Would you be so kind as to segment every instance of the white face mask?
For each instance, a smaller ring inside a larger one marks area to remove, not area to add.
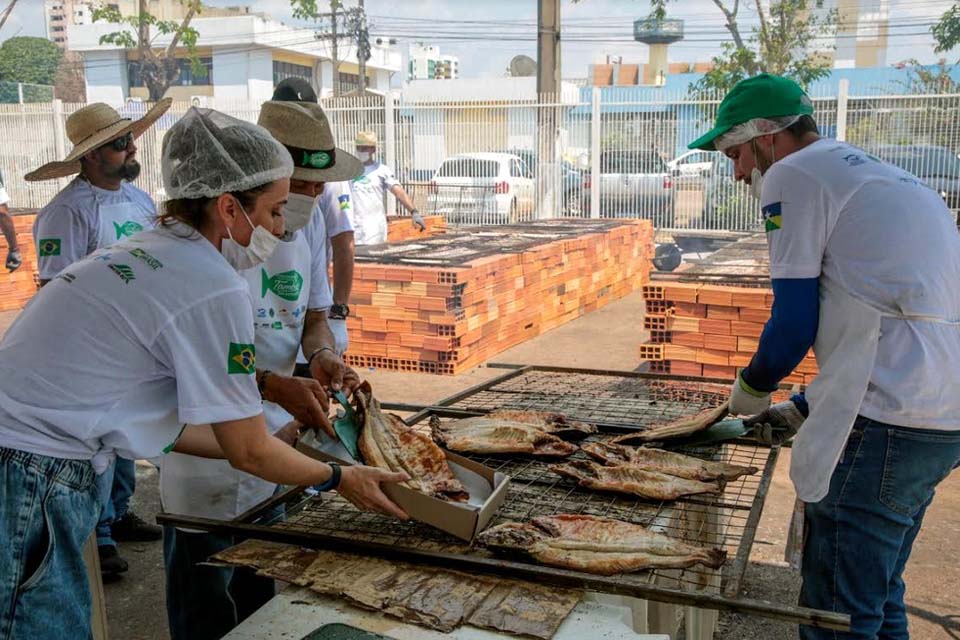
[[[755,141],[751,141],[752,150],[754,155],[754,159],[755,165],[751,172],[750,193],[758,202],[761,198],[763,178],[763,174],[756,165],[759,158],[758,149]],[[775,161],[775,151],[772,145],[771,147],[771,151],[773,158],[771,164]]]
[[[238,271],[242,271],[263,263],[268,260],[282,240],[260,225],[254,226],[242,205],[236,202],[253,230],[249,244],[245,246],[241,245],[234,240],[229,228],[227,228],[228,238],[221,241],[221,253],[228,263]]]
[[[305,227],[309,222],[313,212],[316,199],[305,195],[290,192],[287,201],[282,210],[284,221],[286,231],[291,234]]]
[[[363,163],[367,163],[371,162],[373,158],[373,153],[366,151],[358,152],[357,156]]]

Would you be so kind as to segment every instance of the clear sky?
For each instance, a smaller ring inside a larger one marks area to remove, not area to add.
[[[462,77],[495,77],[504,75],[511,58],[519,53],[535,57],[536,0],[365,0],[372,34],[398,37],[400,49],[405,57],[408,44],[420,41],[440,46],[441,52],[459,56]],[[564,78],[586,77],[588,64],[604,60],[605,55],[622,56],[624,62],[646,62],[647,46],[632,41],[632,21],[650,12],[647,0],[583,0],[578,3],[562,0],[563,27],[562,72]],[[953,4],[953,0],[889,0],[891,35],[887,58],[889,64],[908,58],[930,63],[940,57],[933,53],[929,26]],[[687,40],[670,48],[670,61],[706,61],[719,52],[720,42],[729,40],[720,12],[711,0],[675,0],[668,5],[670,16],[685,19]],[[43,35],[43,0],[21,0],[0,34],[0,39],[18,35]],[[250,5],[288,23],[293,23],[289,0],[205,0],[210,5]],[[741,29],[748,33],[757,18],[753,0],[741,0]],[[861,0],[862,6],[869,8],[880,0]],[[355,5],[357,0],[346,0],[347,5]],[[9,0],[0,0],[1,7]]]

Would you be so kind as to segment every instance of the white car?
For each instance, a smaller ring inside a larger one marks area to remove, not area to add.
[[[485,224],[512,223],[532,218],[534,208],[535,184],[532,173],[519,156],[505,153],[466,153],[453,156],[444,160],[435,173],[430,185],[430,200],[432,213],[445,216],[448,222],[455,224]]]
[[[705,176],[711,171],[715,157],[718,152],[714,151],[691,150],[684,153],[667,163],[668,168],[673,172],[679,172],[680,175],[699,176]]]

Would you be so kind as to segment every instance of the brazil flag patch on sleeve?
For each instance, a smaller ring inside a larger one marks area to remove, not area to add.
[[[763,207],[762,209],[762,213],[765,225],[765,232],[768,233],[782,228],[782,202],[775,202]]]
[[[57,238],[45,238],[47,239],[42,239],[38,242],[39,254],[40,257],[58,256],[61,254],[61,239]]]
[[[228,374],[254,374],[256,365],[255,346],[252,344],[234,343],[232,341],[229,345],[228,360]]]

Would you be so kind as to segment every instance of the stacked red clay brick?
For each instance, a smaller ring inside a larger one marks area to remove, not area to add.
[[[587,234],[534,247],[522,253],[504,254],[476,259],[461,267],[439,268],[397,266],[360,262],[356,263],[351,306],[354,315],[347,320],[351,343],[345,358],[348,366],[453,375],[476,365],[509,348],[599,308],[640,288],[649,281],[653,248],[653,230],[649,221],[628,221],[605,232]]]
[[[21,310],[37,291],[37,284],[35,276],[37,267],[37,260],[36,249],[32,233],[33,224],[36,214],[13,216],[19,246],[23,259],[23,263],[19,269],[11,273],[1,266],[7,255],[8,248],[4,237],[0,233],[0,311]]]
[[[639,348],[639,359],[650,362],[650,372],[683,376],[734,379],[737,370],[747,366],[756,349],[765,323],[769,317],[773,298],[772,290],[766,289],[691,283],[657,283],[643,286],[643,294],[646,304],[644,328],[650,331],[650,341]],[[811,351],[784,382],[809,384],[817,372],[816,362]]]
[[[424,216],[425,230],[421,232],[411,224],[411,218],[399,216],[388,216],[388,234],[387,239],[388,243],[393,243],[416,239],[444,233],[446,230],[446,224],[445,219],[441,216]]]

